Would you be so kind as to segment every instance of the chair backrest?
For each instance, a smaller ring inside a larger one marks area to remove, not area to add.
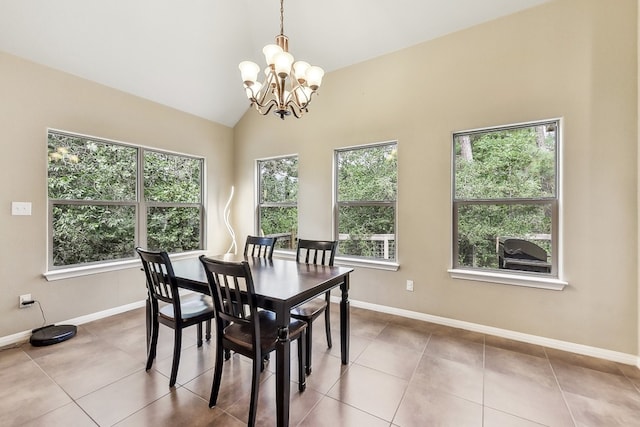
[[[296,261],[300,263],[333,266],[338,243],[338,241],[326,241],[312,240],[298,239],[298,242],[296,256]]]
[[[180,298],[177,283],[171,262],[168,255],[165,251],[150,251],[137,247],[136,251],[140,256],[145,274],[149,296],[154,307],[157,310],[158,301],[173,304],[175,317],[177,319],[181,319],[181,315]]]
[[[204,268],[215,308],[216,318],[229,322],[250,325],[254,335],[253,340],[254,345],[258,345],[260,335],[256,300],[251,272],[247,262],[230,262],[212,259],[202,255],[199,258]]]
[[[244,256],[259,257],[268,259],[272,259],[273,253],[275,246],[277,238],[275,237],[254,236],[248,235],[246,241],[244,251]]]

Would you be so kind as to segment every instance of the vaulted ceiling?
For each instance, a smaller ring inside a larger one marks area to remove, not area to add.
[[[132,94],[229,126],[234,126],[248,107],[237,65],[243,60],[251,60],[263,66],[262,46],[273,42],[280,29],[280,3],[276,0],[0,0],[0,50]],[[543,3],[547,0],[284,0],[284,32],[289,38],[289,50],[295,57],[320,66],[329,72]]]

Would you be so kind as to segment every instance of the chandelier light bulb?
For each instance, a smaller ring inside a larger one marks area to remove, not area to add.
[[[281,78],[286,78],[290,74],[292,66],[294,59],[292,55],[287,52],[281,52],[275,55],[275,71],[277,75]]]
[[[239,64],[239,68],[241,72],[242,80],[246,86],[251,86],[257,81],[257,77],[260,70],[259,66],[253,62],[249,61],[244,61]]]
[[[296,79],[300,84],[304,84],[306,80],[306,76],[305,75],[307,70],[310,66],[310,64],[304,61],[298,61],[293,64],[293,66],[294,74]]]
[[[263,53],[265,57],[266,62],[269,66],[273,66],[275,63],[275,59],[278,54],[283,52],[283,49],[279,46],[275,44],[267,44],[263,49]]]
[[[315,91],[320,87],[324,73],[323,69],[317,66],[312,66],[307,69],[306,74],[306,78],[308,86],[314,91]]]

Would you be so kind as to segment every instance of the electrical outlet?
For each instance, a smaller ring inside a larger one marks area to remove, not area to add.
[[[31,306],[31,304],[27,305],[24,304],[25,301],[32,301],[32,297],[31,294],[24,294],[19,296],[19,308],[27,308]]]
[[[32,206],[31,202],[12,202],[11,209],[12,216],[13,215],[26,216],[30,216],[32,213]]]
[[[414,288],[414,284],[413,280],[407,280],[406,283],[406,290],[409,291],[413,292]]]

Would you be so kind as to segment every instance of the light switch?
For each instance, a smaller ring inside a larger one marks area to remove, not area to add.
[[[12,202],[11,209],[12,207],[12,215],[22,215],[31,216],[32,204],[31,202]]]

